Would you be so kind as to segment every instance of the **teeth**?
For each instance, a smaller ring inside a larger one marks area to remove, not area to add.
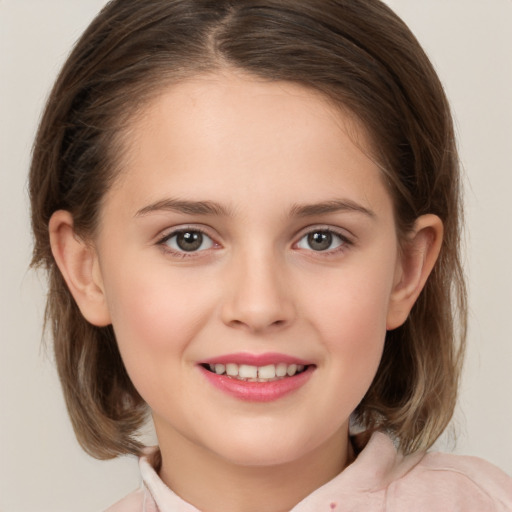
[[[257,372],[258,368],[256,366],[244,365],[240,365],[239,367],[238,376],[242,378],[257,378]]]
[[[297,371],[297,365],[293,364],[288,366],[287,373],[288,376],[294,376]]]
[[[287,375],[287,369],[288,365],[284,363],[281,363],[276,366],[276,376],[279,377],[283,377]]]
[[[258,377],[264,379],[272,379],[276,377],[276,370],[275,365],[266,365],[268,366],[259,367],[258,370]]]
[[[305,370],[306,367],[303,365],[280,363],[276,365],[272,364],[260,367],[250,365],[230,363],[224,364],[219,363],[208,365],[209,369],[213,372],[219,375],[227,374],[227,376],[249,381],[254,382],[265,382],[274,380],[285,377],[290,377]]]
[[[229,376],[234,376],[234,377],[238,376],[238,366],[237,364],[229,363],[226,366],[226,374]]]

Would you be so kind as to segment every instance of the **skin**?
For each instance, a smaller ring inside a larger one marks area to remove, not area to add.
[[[152,410],[163,461],[160,476],[176,493],[200,509],[215,512],[285,511],[340,472],[353,458],[347,432],[349,417],[371,384],[381,357],[386,331],[404,322],[436,259],[442,236],[442,224],[432,214],[418,219],[406,250],[399,251],[392,202],[375,162],[370,158],[370,140],[352,116],[333,109],[321,96],[295,84],[268,82],[228,71],[183,82],[164,90],[132,125],[126,140],[127,157],[120,177],[105,196],[98,233],[88,244],[74,236],[70,213],[56,211],[49,226],[55,257],[84,316],[95,325],[113,324],[123,361],[133,382]],[[208,358],[239,352],[255,354],[277,352],[306,360],[316,367],[310,379],[298,390],[271,403],[242,402],[208,384],[197,364]],[[196,251],[181,253],[172,235],[178,228],[204,232],[203,245]],[[307,234],[333,232],[331,247],[320,252],[308,244]],[[176,202],[202,203],[204,211],[180,211]],[[307,208],[303,206],[336,203],[336,208]]]

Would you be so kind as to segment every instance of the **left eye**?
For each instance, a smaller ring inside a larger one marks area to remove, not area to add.
[[[164,239],[162,243],[166,245],[171,249],[178,252],[195,252],[205,250],[213,247],[214,243],[212,239],[203,232],[196,230],[182,230],[174,233]]]
[[[297,244],[297,248],[311,250],[319,252],[335,249],[346,243],[346,240],[340,235],[328,230],[315,230],[303,236]]]

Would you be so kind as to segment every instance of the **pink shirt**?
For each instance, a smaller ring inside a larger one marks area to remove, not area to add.
[[[397,452],[390,438],[382,433],[375,433],[354,462],[332,480],[315,491],[295,506],[292,512],[512,512],[512,479],[499,469],[482,459],[441,453],[419,453],[403,456]],[[105,512],[198,512],[198,509],[183,500],[171,491],[160,479],[150,463],[150,455],[139,460],[143,483],[141,487],[110,508]]]

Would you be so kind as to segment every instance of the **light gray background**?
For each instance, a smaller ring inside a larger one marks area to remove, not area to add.
[[[44,281],[28,269],[31,248],[26,180],[31,145],[43,102],[68,50],[106,0],[0,0],[0,224],[1,234],[0,269],[0,510],[4,512],[75,512],[101,510],[138,485],[138,471],[133,458],[107,462],[94,461],[80,450],[72,433],[51,359],[41,347],[41,325],[44,306]],[[512,352],[511,331],[512,309],[512,197],[512,0],[388,0],[411,27],[435,63],[453,106],[466,178],[467,230],[468,234],[466,264],[470,284],[471,310],[468,359],[455,423],[459,433],[456,451],[486,458],[512,474]]]

